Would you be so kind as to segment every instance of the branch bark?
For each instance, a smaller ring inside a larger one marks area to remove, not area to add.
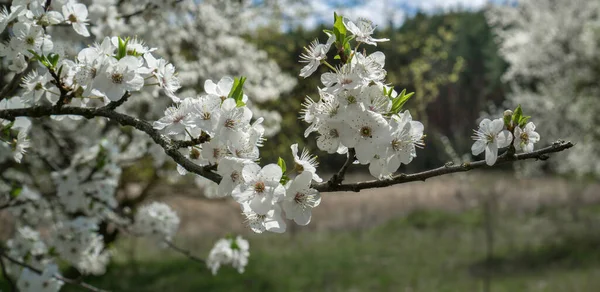
[[[387,180],[373,180],[355,183],[334,185],[331,185],[327,182],[312,185],[313,188],[321,192],[328,192],[349,191],[358,192],[363,189],[378,188],[415,181],[425,181],[426,179],[447,174],[468,171],[479,168],[488,167],[484,159],[469,163],[464,163],[460,165],[454,165],[448,164],[434,169],[412,174],[398,174]],[[532,159],[541,160],[545,160],[549,158],[549,154],[562,151],[574,147],[573,143],[565,141],[558,141],[547,147],[528,153],[524,153],[511,156],[507,155],[503,155],[498,158],[495,165],[522,160]]]

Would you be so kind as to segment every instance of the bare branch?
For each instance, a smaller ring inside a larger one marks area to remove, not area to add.
[[[115,121],[125,126],[130,126],[146,133],[160,146],[164,149],[165,153],[188,171],[202,176],[218,183],[222,179],[219,175],[209,170],[210,167],[204,167],[196,164],[188,159],[177,150],[182,142],[172,140],[154,129],[151,124],[146,121],[113,111],[106,107],[94,108],[68,107],[48,106],[36,106],[27,108],[0,110],[0,119],[13,120],[17,117],[26,117],[37,118],[52,115],[78,115],[90,119],[97,117],[104,117]]]
[[[311,187],[321,192],[351,191],[357,192],[364,189],[385,187],[393,185],[416,181],[425,181],[426,179],[447,174],[467,171],[478,168],[488,167],[484,160],[480,160],[474,162],[457,165],[448,164],[434,169],[412,174],[402,174],[396,175],[387,180],[374,180],[348,184],[331,185],[327,182],[316,184]],[[522,160],[532,159],[541,160],[545,160],[549,158],[548,154],[562,151],[570,148],[574,146],[572,142],[558,141],[547,147],[539,149],[530,153],[524,153],[511,156],[507,155],[503,155],[498,158],[495,165]]]
[[[57,274],[53,276],[54,278],[68,284],[74,285],[85,289],[90,291],[97,292],[108,292],[107,290],[103,290],[95,287],[82,281],[63,277],[63,276]],[[40,275],[44,272],[26,263],[20,261],[9,256],[2,250],[0,250],[0,258],[3,257],[12,263],[28,269]]]

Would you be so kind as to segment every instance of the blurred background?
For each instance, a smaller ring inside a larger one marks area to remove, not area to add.
[[[201,257],[206,257],[214,241],[228,234],[241,234],[250,241],[250,261],[243,275],[226,266],[213,277],[207,268],[168,249],[162,249],[145,240],[121,236],[112,243],[115,252],[106,276],[85,278],[94,285],[113,291],[546,291],[600,291],[600,143],[600,132],[596,126],[600,119],[600,0],[574,0],[491,1],[479,0],[333,0],[267,1],[250,1],[252,20],[240,36],[274,61],[295,86],[282,90],[279,98],[257,102],[262,110],[278,113],[273,132],[261,150],[263,164],[276,161],[278,157],[292,161],[289,145],[297,142],[319,156],[321,176],[326,179],[343,164],[345,155],[329,155],[317,149],[314,137],[303,138],[306,125],[297,119],[305,96],[317,97],[321,69],[307,79],[297,77],[303,65],[297,61],[305,46],[315,39],[326,40],[323,30],[332,26],[333,12],[352,18],[367,17],[378,25],[376,35],[391,40],[365,50],[384,52],[386,57],[387,80],[399,91],[405,88],[417,94],[406,104],[415,119],[425,124],[426,146],[409,166],[402,166],[399,172],[418,172],[450,162],[460,163],[476,159],[470,155],[471,133],[483,116],[497,115],[520,104],[536,125],[543,139],[535,146],[544,147],[559,139],[575,141],[576,148],[554,155],[547,161],[519,163],[487,170],[457,174],[397,186],[354,193],[325,193],[321,205],[314,210],[312,222],[304,228],[289,222],[286,234],[255,234],[246,227],[238,204],[230,199],[208,199],[191,176],[173,183],[159,177],[150,162],[134,164],[124,170],[120,192],[143,194],[144,201],[165,201],[177,211],[183,221],[175,242]],[[353,166],[348,177],[349,182],[370,179],[365,167]],[[195,54],[191,47],[186,53]]]

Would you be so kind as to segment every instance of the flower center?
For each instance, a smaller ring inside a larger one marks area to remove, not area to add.
[[[339,137],[339,133],[338,133],[337,129],[331,129],[329,132],[330,137],[334,138],[338,138]]]
[[[371,128],[367,126],[363,126],[360,130],[360,133],[362,137],[368,138],[372,138],[372,132]]]
[[[233,129],[235,125],[235,121],[232,119],[227,119],[224,124],[225,127],[231,129]]]
[[[306,199],[306,195],[304,193],[298,192],[295,195],[294,199],[295,203],[300,204],[304,203],[304,202]]]
[[[351,95],[346,98],[348,103],[348,104],[352,104],[356,103],[356,97]]]
[[[34,90],[38,91],[43,89],[43,85],[41,83],[37,83],[34,88]]]
[[[352,83],[353,81],[353,80],[349,78],[345,78],[341,80],[341,84],[343,85],[347,85]]]
[[[123,81],[123,74],[119,73],[113,73],[111,76],[112,82],[116,84],[121,84]]]
[[[395,138],[397,139],[393,139],[391,143],[392,149],[395,151],[399,151],[401,149],[402,143],[399,139]]]
[[[71,22],[77,22],[77,18],[74,14],[70,14],[68,17],[68,20]]]
[[[32,37],[27,37],[26,39],[26,43],[31,46],[33,46],[35,43],[35,39]]]
[[[214,148],[213,151],[213,156],[214,158],[218,158],[220,156],[221,152],[219,148]]]
[[[260,181],[261,182],[257,182],[254,186],[255,191],[258,193],[262,193],[264,192],[266,188],[264,182]]]
[[[230,176],[230,177],[233,182],[237,182],[239,178],[239,172],[237,171],[233,171]]]
[[[520,135],[520,140],[521,138],[522,142],[527,143],[529,141],[529,137],[527,133],[526,132],[522,132]]]
[[[201,117],[202,117],[203,120],[210,120],[211,116],[211,113],[209,112],[204,112]]]

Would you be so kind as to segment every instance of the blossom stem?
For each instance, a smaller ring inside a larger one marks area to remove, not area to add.
[[[330,64],[325,60],[323,60],[322,63],[323,64],[332,70],[337,73],[338,72],[337,69]]]

